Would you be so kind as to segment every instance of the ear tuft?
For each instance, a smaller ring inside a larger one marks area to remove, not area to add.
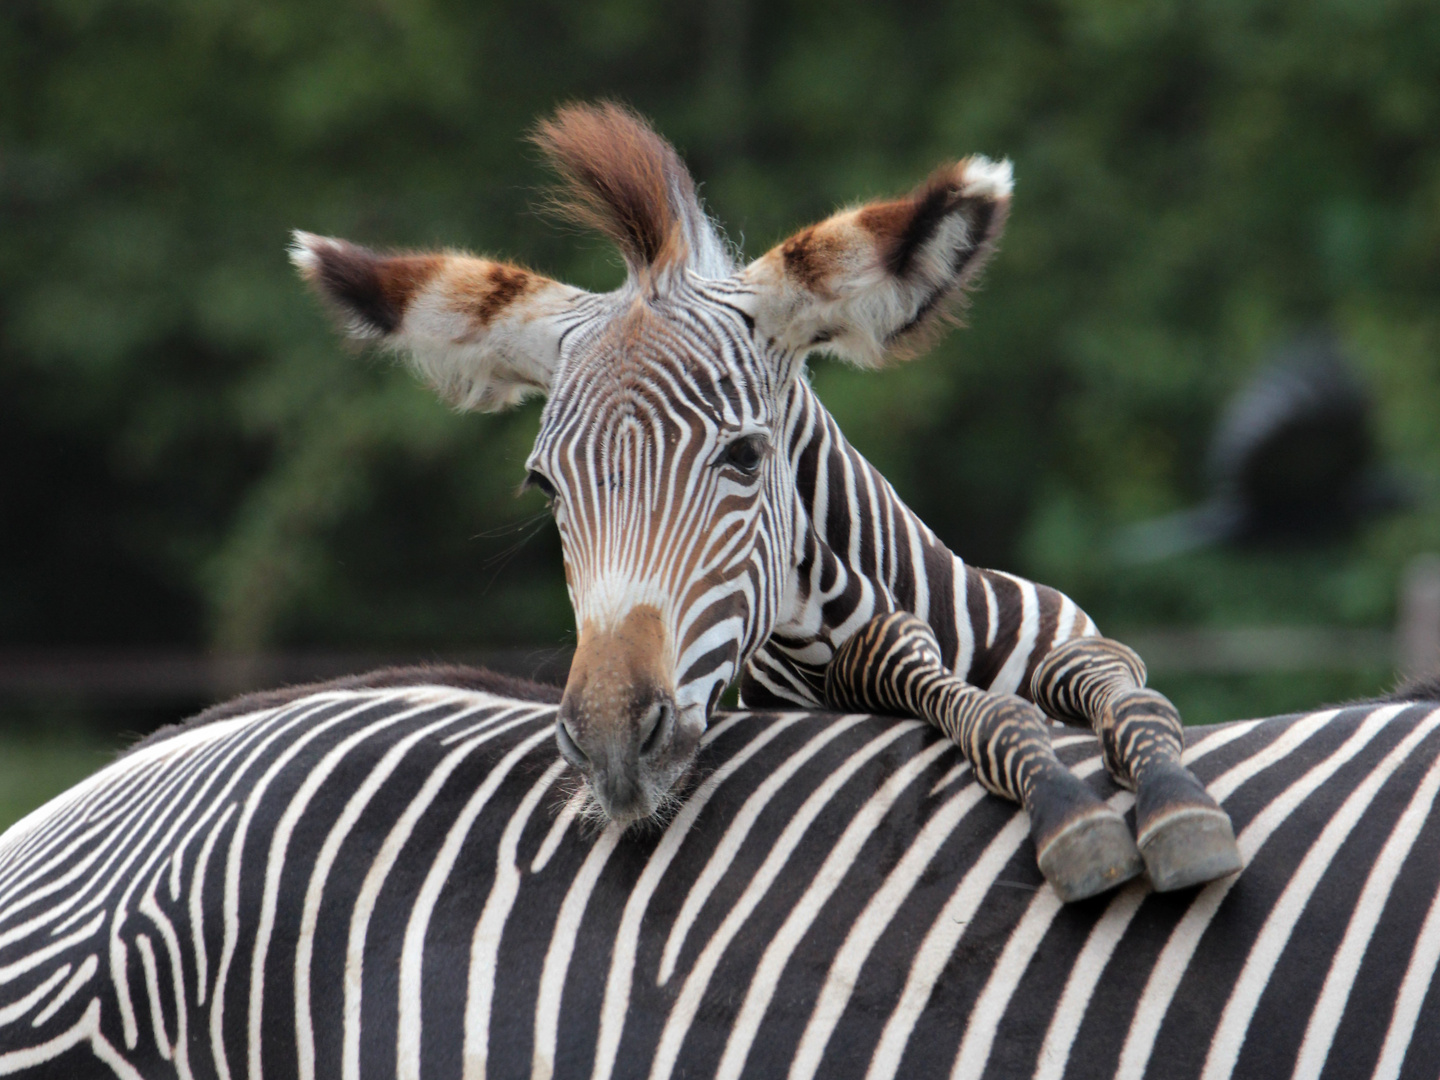
[[[340,316],[348,333],[355,338],[381,338],[396,334],[413,299],[439,271],[444,259],[434,255],[381,256],[363,246],[296,230],[289,256],[302,275]]]
[[[561,177],[562,185],[553,195],[548,207],[568,220],[606,235],[619,247],[633,276],[642,277],[683,265],[711,277],[724,277],[735,269],[729,253],[699,203],[692,178],[673,147],[633,110],[609,100],[594,104],[563,105],[553,117],[538,124],[531,137]]]
[[[997,214],[1003,220],[1013,184],[1009,161],[997,163],[976,155],[938,170],[920,187],[902,199],[872,204],[859,210],[857,222],[874,236],[885,268],[898,278],[923,277],[937,281],[952,275],[951,290],[963,285],[968,272],[962,264],[944,265],[951,251],[965,251],[964,263],[984,262],[998,232]]]
[[[291,261],[304,280],[312,281],[318,267],[319,259],[315,249],[326,243],[326,239],[315,234],[297,229],[292,231],[292,242],[287,251]]]
[[[1013,194],[1013,170],[1011,162],[1007,159],[995,163],[982,155],[975,155],[962,162],[960,180],[962,192],[967,198],[1006,199]]]

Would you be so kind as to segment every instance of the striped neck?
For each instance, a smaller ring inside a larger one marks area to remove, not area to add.
[[[965,572],[963,565],[905,503],[880,473],[850,444],[806,380],[795,379],[785,407],[784,431],[795,480],[792,564],[782,598],[780,616],[765,651],[792,661],[801,681],[807,703],[821,703],[822,670],[838,647],[877,613],[899,610],[911,612],[935,625],[939,636],[950,643],[948,662],[955,654],[953,574]],[[937,584],[946,590],[942,596],[932,595]]]
[[[934,629],[946,666],[978,687],[1025,694],[1035,662],[1054,642],[1096,631],[1093,623],[1069,598],[1055,590],[1004,573],[967,566],[908,508],[884,477],[848,441],[804,378],[794,380],[786,402],[783,429],[795,480],[791,563],[775,629],[747,664],[740,692],[747,705],[786,703],[823,705],[824,670],[837,649],[875,615],[904,610],[925,620]]]

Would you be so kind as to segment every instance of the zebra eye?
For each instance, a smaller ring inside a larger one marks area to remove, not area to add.
[[[731,467],[746,475],[752,475],[758,470],[768,451],[768,443],[764,436],[756,434],[742,437],[733,441],[723,448],[717,462],[718,465]]]
[[[557,493],[555,487],[544,475],[531,469],[521,488],[522,492],[533,488],[538,490],[549,500],[555,500]]]

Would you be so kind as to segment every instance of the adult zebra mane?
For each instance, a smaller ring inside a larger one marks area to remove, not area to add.
[[[186,731],[230,718],[282,706],[310,695],[329,691],[375,689],[435,685],[489,693],[536,703],[559,704],[563,687],[498,673],[482,667],[448,664],[421,664],[381,668],[370,672],[250,693],[214,705],[186,720],[160,728],[125,750],[122,757]]]
[[[1402,682],[1389,692],[1369,699],[1364,699],[1358,704],[1387,704],[1417,702],[1440,702],[1440,670],[1424,676],[1412,678]]]
[[[613,101],[594,105],[568,104],[537,126],[531,138],[563,181],[547,205],[561,217],[605,235],[620,249],[633,280],[659,283],[668,271],[686,266],[707,276],[724,276],[735,269],[726,247],[702,209],[691,176],[675,150],[635,112]]]

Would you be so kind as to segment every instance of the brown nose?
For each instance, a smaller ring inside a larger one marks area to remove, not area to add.
[[[612,820],[627,822],[650,816],[673,779],[677,715],[669,641],[660,612],[647,604],[635,607],[614,625],[601,631],[587,623],[582,629],[558,717],[556,737],[562,755],[585,775],[600,806]]]

